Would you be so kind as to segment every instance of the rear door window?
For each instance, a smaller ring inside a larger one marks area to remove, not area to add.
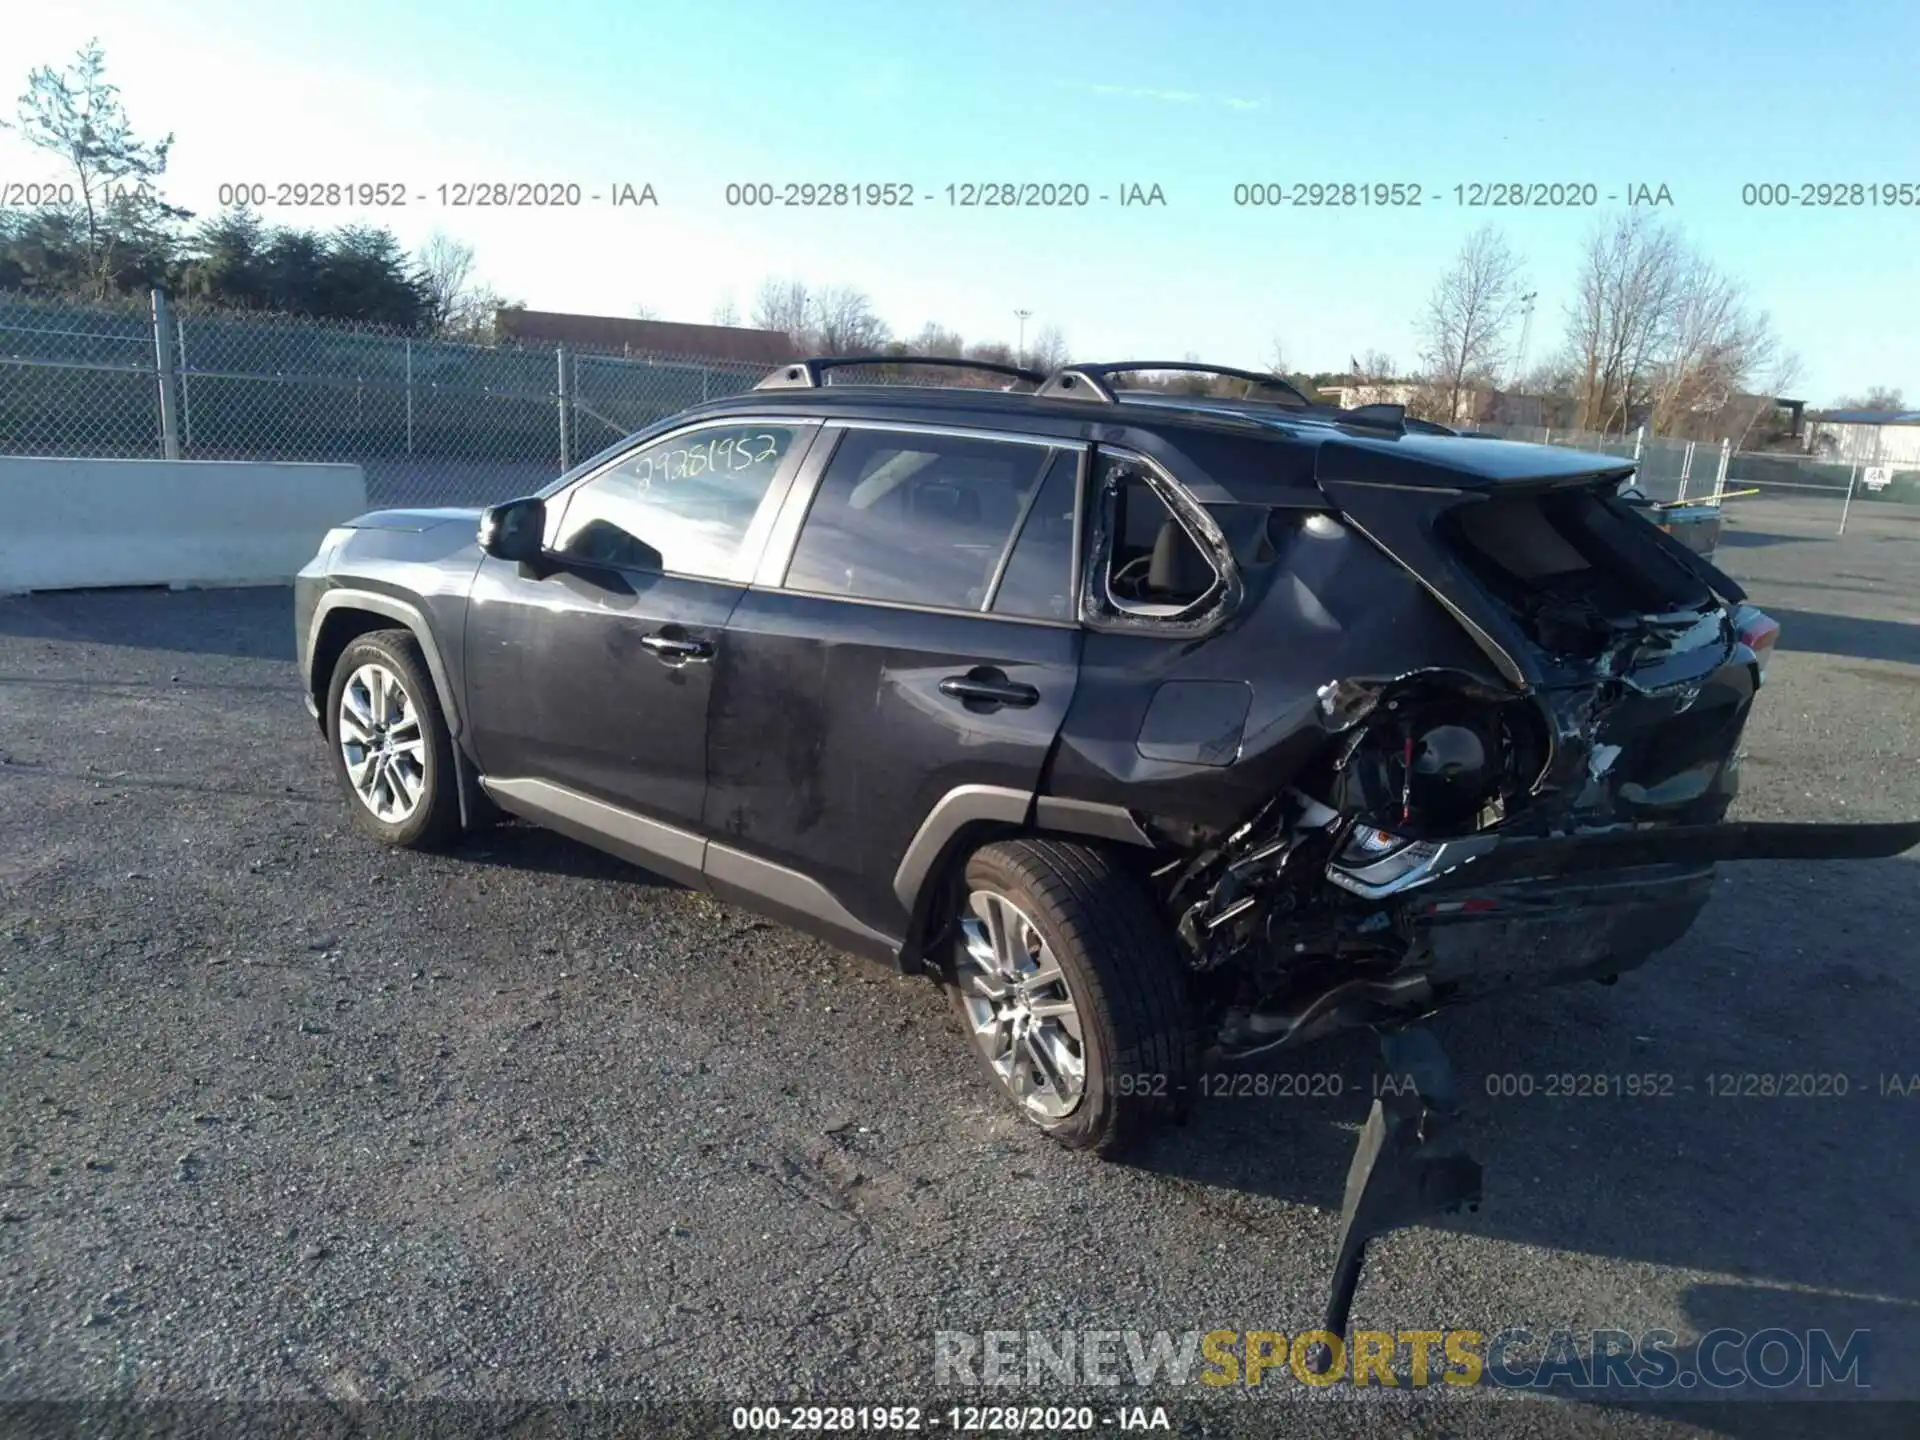
[[[972,611],[984,610],[1017,527],[1033,508],[1029,504],[1050,472],[1055,450],[1043,445],[938,434],[858,429],[844,433],[807,512],[784,580],[786,588],[851,598]],[[1010,605],[1035,604],[1023,583]]]
[[[1073,451],[1056,451],[1043,481],[1027,513],[993,595],[990,610],[996,614],[1071,622],[1077,533],[1076,516],[1081,454]]]

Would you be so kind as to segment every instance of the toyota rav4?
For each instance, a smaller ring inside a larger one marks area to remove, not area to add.
[[[297,582],[298,651],[311,702],[357,822],[389,845],[443,847],[499,808],[859,952],[941,979],[985,1071],[1019,1111],[1065,1144],[1110,1153],[1182,1106],[1202,1058],[1246,1059],[1349,1025],[1378,1029],[1417,1099],[1374,1108],[1348,1195],[1347,1297],[1366,1233],[1477,1195],[1478,1167],[1434,1144],[1450,1104],[1444,1058],[1414,1021],[1444,1004],[1534,986],[1613,978],[1680,938],[1703,909],[1718,861],[1889,855],[1920,840],[1920,825],[1731,824],[1743,733],[1778,630],[1732,581],[1621,498],[1632,464],[1604,456],[1455,434],[1387,407],[1332,410],[1267,375],[1164,361],[1074,366],[1050,375],[991,365],[999,387],[828,382],[873,357],[798,361],[746,392],[672,417],[576,467],[536,495],[481,511],[383,510],[332,532]],[[1204,371],[1208,395],[1123,383],[1129,374]]]

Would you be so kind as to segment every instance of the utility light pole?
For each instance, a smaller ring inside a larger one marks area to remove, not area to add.
[[[1013,312],[1019,321],[1018,342],[1016,354],[1016,364],[1024,365],[1025,361],[1024,342],[1024,334],[1026,323],[1033,313],[1030,309],[1017,309]]]
[[[1534,291],[1521,296],[1522,323],[1511,386],[1516,389],[1524,378],[1524,368],[1534,308],[1538,293]]]

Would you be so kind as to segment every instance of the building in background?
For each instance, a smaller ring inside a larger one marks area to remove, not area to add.
[[[547,346],[564,345],[586,351],[632,355],[655,355],[721,362],[763,363],[771,368],[796,358],[795,344],[786,332],[742,327],[671,322],[510,308],[501,308],[495,314],[495,334],[500,343]]]
[[[1864,410],[1842,410],[1814,413],[1806,423],[1806,448],[1810,454],[1835,461],[1894,466],[1920,466],[1920,411]]]
[[[1323,395],[1331,395],[1341,408],[1352,409],[1375,404],[1398,405],[1419,416],[1469,426],[1486,421],[1495,392],[1479,387],[1463,387],[1459,396],[1457,413],[1450,417],[1446,413],[1446,395],[1432,383],[1420,380],[1356,380],[1350,383],[1319,387]]]

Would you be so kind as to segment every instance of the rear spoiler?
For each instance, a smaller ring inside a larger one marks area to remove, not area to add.
[[[1629,459],[1542,445],[1416,432],[1391,439],[1349,432],[1321,443],[1315,458],[1315,479],[1323,485],[1347,485],[1461,495],[1508,494],[1622,482],[1634,475],[1635,463]]]

